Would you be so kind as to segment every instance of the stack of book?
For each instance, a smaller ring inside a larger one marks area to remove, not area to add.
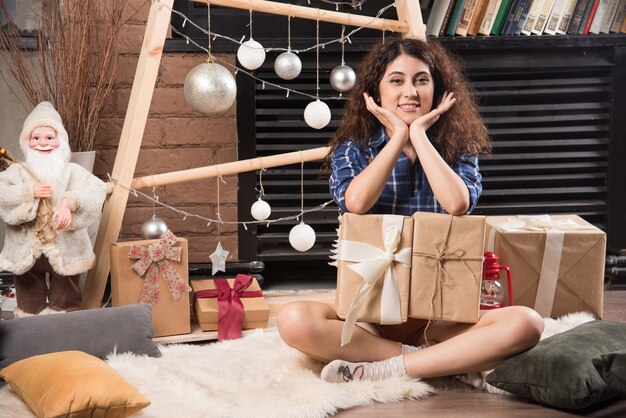
[[[426,35],[435,37],[448,36],[492,36],[578,34],[582,35],[593,34],[626,33],[626,0],[434,0],[427,23]]]

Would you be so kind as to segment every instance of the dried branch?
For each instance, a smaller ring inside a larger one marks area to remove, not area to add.
[[[94,0],[42,0],[41,9],[36,13],[38,22],[37,47],[33,52],[23,49],[21,37],[7,9],[6,0],[0,0],[0,10],[6,17],[7,23],[0,31],[0,57],[5,61],[10,74],[21,88],[30,109],[42,101],[51,101],[61,115],[68,134],[72,151],[88,151],[94,149],[95,138],[104,108],[110,96],[117,76],[119,36],[121,28],[125,23],[122,16],[127,0],[109,0],[105,2]],[[2,76],[5,82],[9,75],[3,72]]]

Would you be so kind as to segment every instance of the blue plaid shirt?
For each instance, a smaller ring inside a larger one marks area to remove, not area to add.
[[[424,171],[417,158],[412,166],[407,156],[401,152],[380,197],[368,213],[377,214],[396,214],[409,216],[418,211],[443,213],[447,213],[437,201],[429,184]],[[348,212],[345,203],[345,193],[350,183],[378,154],[389,140],[382,126],[370,139],[367,149],[359,149],[356,143],[351,140],[345,140],[337,147],[332,156],[332,173],[329,180],[330,192],[342,212]],[[456,172],[467,186],[470,199],[470,206],[467,213],[471,213],[475,207],[482,192],[482,179],[478,165],[478,158],[464,153],[459,160],[452,165],[452,169]]]

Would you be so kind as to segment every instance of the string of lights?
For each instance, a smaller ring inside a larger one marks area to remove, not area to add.
[[[183,19],[182,27],[185,27],[186,23],[188,22],[196,28],[205,34],[213,37],[214,41],[217,38],[221,38],[237,44],[241,45],[245,38],[245,34],[239,41],[231,37],[213,32],[210,32],[206,29],[200,26],[183,13],[168,6],[160,0],[155,0],[157,1],[173,13],[179,16]],[[356,28],[344,36],[325,42],[316,44],[306,48],[300,49],[292,49],[291,52],[297,53],[301,53],[310,51],[320,47],[323,49],[330,44],[347,42],[351,44],[352,42],[350,38],[353,35],[366,28],[362,26]],[[386,11],[391,7],[395,7],[395,3],[393,2],[380,9],[377,13],[369,22],[373,23]],[[265,52],[282,51],[287,51],[289,48],[283,48],[275,47],[273,48],[264,48]],[[185,37],[188,42],[193,42],[190,38],[177,31],[178,34]]]
[[[274,219],[269,219],[261,221],[252,220],[250,221],[226,221],[222,220],[220,215],[216,218],[211,218],[189,212],[161,202],[153,190],[153,196],[149,195],[131,187],[122,184],[116,179],[107,174],[109,181],[128,191],[136,197],[140,197],[149,201],[153,204],[172,211],[183,217],[184,221],[190,218],[196,218],[205,221],[207,228],[214,223],[218,225],[222,224],[241,225],[247,230],[247,226],[253,224],[264,224],[268,226],[273,223],[285,221],[298,220],[306,213],[308,213],[322,210],[334,201],[330,200],[312,208],[306,209],[302,206],[300,212],[297,214]],[[224,181],[220,175],[219,180]]]
[[[357,9],[362,10],[362,5],[366,3],[367,0],[355,1],[340,1],[322,0],[318,0],[320,1],[327,4],[331,4],[335,5],[337,11],[339,10],[339,6],[344,5],[349,6],[356,10]],[[308,4],[312,4],[310,0],[308,0]]]

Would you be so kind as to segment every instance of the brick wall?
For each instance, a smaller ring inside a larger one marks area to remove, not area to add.
[[[188,72],[207,58],[205,53],[163,53],[134,177],[186,169],[237,160],[237,139],[235,106],[219,118],[210,118],[196,112],[186,103],[183,92],[183,83]],[[120,44],[121,52],[118,80],[102,120],[97,139],[95,174],[104,179],[112,170],[128,104],[149,10],[150,2],[145,0],[129,0],[126,11],[128,21],[123,30]],[[159,187],[156,192],[162,202],[188,212],[211,218],[216,218],[217,182],[215,178]],[[218,242],[217,223],[207,227],[206,222],[193,218],[184,219],[171,211],[157,207],[156,215],[164,220],[174,233],[189,240],[189,262],[206,263]],[[152,216],[152,202],[130,195],[120,234],[120,240],[138,239],[141,224]],[[237,221],[237,176],[226,176],[220,186],[220,217],[226,221]],[[226,250],[230,251],[228,261],[238,260],[236,225],[222,225],[219,229],[219,239]],[[234,65],[236,57],[231,54],[217,56]],[[145,193],[151,194],[151,189],[143,189]]]

